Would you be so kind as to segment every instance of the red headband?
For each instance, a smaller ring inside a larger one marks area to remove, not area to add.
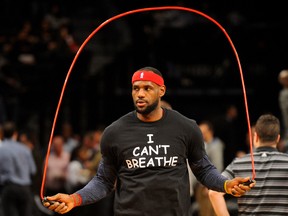
[[[160,86],[164,85],[164,79],[159,75],[151,71],[141,70],[142,71],[137,71],[133,74],[132,79],[132,84],[136,81],[151,81],[155,83]]]

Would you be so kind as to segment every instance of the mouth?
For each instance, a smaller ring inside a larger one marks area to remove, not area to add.
[[[146,102],[143,100],[138,100],[137,99],[136,104],[138,107],[142,107],[146,105]]]

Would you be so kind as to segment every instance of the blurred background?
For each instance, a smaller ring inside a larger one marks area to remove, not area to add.
[[[48,163],[47,182],[45,194],[60,192],[73,192],[93,177],[97,169],[100,152],[99,144],[104,127],[110,124],[121,116],[134,109],[131,96],[131,76],[138,69],[149,65],[160,70],[164,76],[167,92],[163,99],[175,109],[200,123],[206,120],[213,122],[215,135],[224,141],[225,149],[223,158],[225,167],[235,157],[248,153],[250,141],[247,135],[248,126],[241,77],[244,81],[248,105],[249,118],[252,125],[261,114],[272,113],[283,122],[278,96],[283,89],[278,80],[279,72],[288,68],[288,63],[286,54],[288,47],[288,14],[283,1],[227,0],[220,1],[206,0],[109,0],[96,1],[86,0],[79,1],[49,0],[2,0],[0,10],[0,142],[1,145],[1,125],[8,120],[17,124],[20,142],[30,145],[37,167],[37,174],[33,179],[34,209],[33,216],[55,215],[43,207],[38,194],[41,186],[43,167],[54,119],[62,90],[65,90],[56,121],[50,160],[57,158],[55,154],[66,164],[64,171],[60,170],[62,186],[54,188],[59,178],[51,171],[60,169],[59,162]],[[113,195],[94,205],[77,210],[69,215],[88,215],[92,211],[102,216],[112,215]],[[106,22],[120,14],[137,9],[162,6],[178,6],[193,9],[194,13],[184,10],[157,10],[133,13],[110,22]],[[90,175],[69,175],[70,165],[76,161],[80,162],[85,169],[79,171]],[[234,199],[228,197],[227,204],[231,215],[237,215],[237,205]],[[192,193],[191,202],[193,216],[198,216],[198,201]],[[78,177],[85,177],[76,186],[68,185]],[[280,151],[287,152],[288,140],[285,144],[279,146]],[[74,60],[75,63],[69,77],[68,72]],[[100,30],[92,36],[93,32],[101,26]],[[240,65],[243,71],[242,78],[240,72]],[[236,56],[241,61],[239,66]],[[236,47],[234,51],[230,43]]]
[[[0,11],[0,107],[0,123],[9,120],[15,121],[20,128],[29,127],[35,131],[41,147],[45,150],[48,142],[56,109],[67,73],[80,46],[99,25],[116,15],[132,10],[146,7],[167,6],[181,6],[199,10],[219,22],[229,35],[238,53],[243,71],[251,123],[263,112],[271,112],[280,118],[278,95],[281,88],[277,78],[280,71],[288,66],[286,52],[288,47],[287,30],[288,16],[281,1],[271,2],[261,2],[253,0],[197,1],[118,0],[92,1],[88,0],[76,1],[36,0],[14,1],[2,0]],[[154,66],[163,73],[168,91],[164,99],[170,103],[172,107],[185,115],[198,121],[224,114],[227,107],[233,105],[237,106],[239,117],[239,129],[246,133],[247,125],[242,86],[239,69],[235,54],[229,42],[221,29],[208,19],[198,14],[180,10],[158,10],[131,14],[109,23],[93,36],[82,50],[77,60],[67,83],[56,126],[56,132],[64,122],[69,122],[72,126],[75,134],[82,134],[89,129],[107,125],[122,115],[132,110],[133,106],[130,94],[131,86],[131,75],[138,69],[145,66]]]

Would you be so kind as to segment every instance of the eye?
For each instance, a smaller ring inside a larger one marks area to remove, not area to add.
[[[151,90],[151,87],[150,86],[146,86],[145,89],[147,91]]]

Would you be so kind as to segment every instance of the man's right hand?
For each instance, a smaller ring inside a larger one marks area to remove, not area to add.
[[[71,195],[59,193],[53,196],[47,196],[42,202],[44,206],[50,210],[51,210],[60,214],[63,214],[68,212],[75,207],[74,199],[73,199],[72,195]]]

